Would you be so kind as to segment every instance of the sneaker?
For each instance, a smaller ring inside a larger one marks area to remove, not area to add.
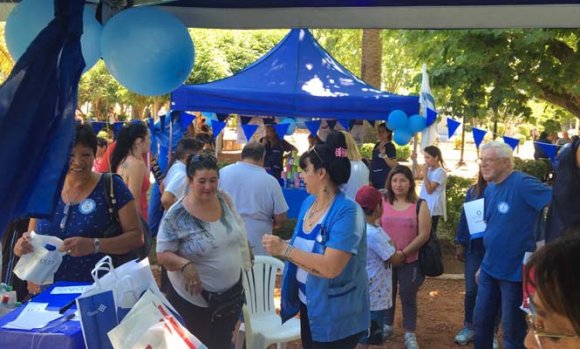
[[[405,345],[406,349],[419,349],[415,333],[411,332],[406,332],[405,335]]]
[[[499,349],[499,344],[497,336],[497,334],[494,334],[493,343],[493,349]]]
[[[460,330],[460,331],[455,337],[454,339],[455,343],[460,344],[458,345],[464,346],[473,341],[475,333],[476,332],[465,327]]]
[[[389,338],[393,335],[393,328],[391,325],[387,325],[385,324],[383,328],[383,340],[387,340]]]

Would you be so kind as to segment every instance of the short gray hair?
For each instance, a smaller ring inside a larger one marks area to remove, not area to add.
[[[241,153],[241,158],[242,160],[248,158],[252,159],[256,161],[260,161],[263,159],[265,152],[265,146],[258,142],[250,142],[245,145]]]
[[[510,163],[513,168],[514,163],[513,152],[512,148],[507,144],[503,142],[497,141],[492,141],[482,145],[480,149],[482,151],[490,149],[495,150],[496,153],[499,158],[507,158],[510,162]]]

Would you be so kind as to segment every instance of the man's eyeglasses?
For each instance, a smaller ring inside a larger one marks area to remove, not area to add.
[[[494,163],[498,160],[503,159],[501,158],[479,158],[477,162],[478,162],[479,165],[485,165],[489,164]]]
[[[537,343],[539,348],[543,349],[543,339],[546,338],[552,341],[556,341],[560,339],[569,338],[578,338],[578,336],[576,335],[561,334],[545,332],[543,329],[543,326],[537,324],[537,314],[535,306],[531,298],[532,297],[528,298],[529,302],[529,311],[526,315],[526,319],[528,326],[528,330],[531,330]]]

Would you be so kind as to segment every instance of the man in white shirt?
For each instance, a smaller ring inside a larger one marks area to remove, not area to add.
[[[263,167],[265,148],[261,143],[251,142],[244,146],[241,155],[241,161],[225,167],[220,170],[220,176],[219,185],[221,189],[230,195],[238,212],[244,221],[249,243],[255,255],[263,255],[268,254],[262,249],[261,239],[263,235],[272,233],[273,229],[279,228],[285,220],[288,207],[279,183],[275,178],[267,173]]]

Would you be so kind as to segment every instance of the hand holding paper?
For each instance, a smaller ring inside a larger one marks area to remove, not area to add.
[[[21,279],[41,285],[46,284],[52,284],[54,275],[62,262],[62,254],[58,251],[64,241],[56,237],[45,235],[38,235],[33,230],[30,234],[29,241],[33,248],[33,252],[22,255],[14,269],[14,273]]]
[[[483,237],[486,227],[486,223],[484,219],[484,198],[479,199],[464,203],[464,209],[469,231],[470,233],[471,239],[479,238]]]

